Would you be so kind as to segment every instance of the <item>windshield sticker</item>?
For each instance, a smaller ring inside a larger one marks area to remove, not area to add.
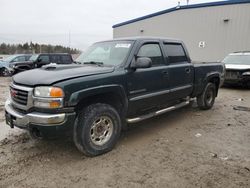
[[[120,44],[116,44],[115,48],[130,48],[131,44],[122,43]]]

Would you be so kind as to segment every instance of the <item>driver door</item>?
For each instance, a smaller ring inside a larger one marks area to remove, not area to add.
[[[132,117],[136,115],[144,114],[155,110],[167,102],[167,97],[169,93],[168,76],[168,69],[163,56],[161,45],[157,42],[147,42],[142,44],[139,49],[134,60],[136,61],[136,58],[145,57],[149,57],[152,61],[152,67],[148,68],[144,68],[138,69],[131,71],[127,74],[127,83],[129,99],[128,116]]]

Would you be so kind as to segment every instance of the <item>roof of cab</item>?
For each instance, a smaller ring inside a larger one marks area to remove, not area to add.
[[[140,36],[136,36],[132,37],[118,38],[116,38],[111,40],[101,41],[102,42],[120,41],[136,41],[151,40],[161,40],[165,42],[169,42],[182,43],[182,41],[178,39],[168,38],[163,37],[159,37],[143,36],[144,37]]]

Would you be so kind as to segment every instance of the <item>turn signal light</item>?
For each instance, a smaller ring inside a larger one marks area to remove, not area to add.
[[[64,97],[64,93],[62,89],[57,87],[52,87],[50,91],[50,97],[57,98]]]

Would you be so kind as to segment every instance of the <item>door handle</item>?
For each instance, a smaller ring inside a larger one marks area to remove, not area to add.
[[[191,71],[191,69],[189,68],[185,68],[185,72],[189,74]]]
[[[169,73],[167,72],[169,71],[165,70],[161,72],[163,73],[161,74],[167,75]]]

